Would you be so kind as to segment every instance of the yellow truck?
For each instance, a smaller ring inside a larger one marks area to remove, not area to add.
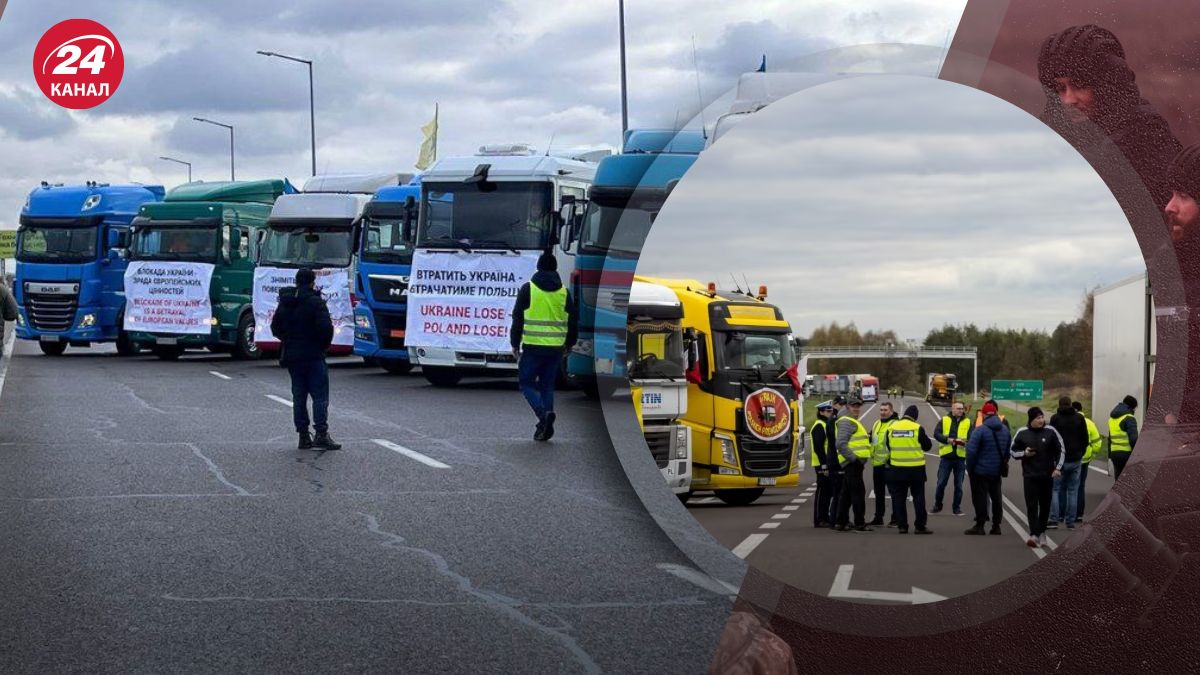
[[[646,282],[636,276],[631,287],[627,310],[626,371],[638,421],[650,452],[669,488],[686,504],[690,491],[692,469],[691,456],[691,429],[679,421],[687,411],[686,351],[681,324],[683,313],[682,304],[670,288]]]
[[[744,292],[719,292],[714,285],[691,280],[638,277],[642,281],[670,288],[682,304],[684,337],[687,347],[687,409],[680,420],[691,430],[692,491],[713,491],[716,497],[731,506],[754,503],[767,489],[797,487],[804,442],[797,391],[793,382],[795,357],[791,345],[791,328],[779,309],[765,301],[766,287],[760,287],[757,297]]]

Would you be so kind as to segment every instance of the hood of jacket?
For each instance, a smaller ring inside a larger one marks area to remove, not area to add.
[[[1133,412],[1124,402],[1117,404],[1111,412],[1109,417],[1115,419],[1130,414]]]
[[[1061,406],[1056,409],[1056,414],[1060,416],[1073,416],[1079,413],[1073,407],[1069,406],[1063,407]]]
[[[998,415],[992,415],[984,418],[983,425],[984,426],[992,430],[999,430],[1005,428],[1003,423],[1000,419]]]
[[[320,295],[315,289],[299,289],[295,286],[281,288],[279,292],[279,307],[292,309],[297,307],[309,298]]]
[[[564,287],[561,278],[557,271],[537,271],[531,278],[531,283],[540,289],[545,292],[554,292]]]

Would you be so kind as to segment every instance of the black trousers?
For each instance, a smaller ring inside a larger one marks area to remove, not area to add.
[[[854,527],[861,527],[865,525],[865,502],[864,463],[860,461],[851,463],[844,467],[844,475],[842,489],[839,495],[837,525],[842,526],[849,525],[850,512],[853,507]]]
[[[830,517],[830,503],[832,487],[830,477],[826,474],[822,473],[816,475],[816,489],[814,497],[813,518],[813,524],[817,527],[827,525],[831,522]]]
[[[888,473],[886,464],[877,466],[872,466],[872,486],[875,496],[875,505],[874,520],[878,521],[882,521],[886,510],[886,501],[890,491],[890,484],[887,477]],[[893,507],[893,515],[892,520],[895,521],[895,511]]]
[[[990,502],[990,518],[994,527],[999,527],[1003,513],[1002,482],[1001,476],[983,476],[975,474],[969,474],[971,497],[975,513],[976,524],[980,527],[989,519],[989,500]]]
[[[1131,454],[1131,453],[1122,452],[1110,453],[1109,456],[1110,463],[1114,471],[1113,478],[1115,480],[1119,478]]]
[[[287,364],[290,377],[293,402],[294,425],[298,433],[307,432],[310,422],[308,411],[308,399],[312,399],[312,423],[315,431],[319,434],[328,432],[329,377],[326,362],[322,359]]]
[[[836,524],[838,507],[844,483],[844,475],[840,470],[835,473],[831,473],[827,476],[829,483],[829,488],[826,501],[818,505],[825,521],[831,525]]]
[[[1049,476],[1040,477],[1024,477],[1024,493],[1031,536],[1037,536],[1044,534],[1049,518],[1049,514],[1053,493],[1053,478]]]
[[[902,528],[908,528],[907,498],[911,494],[913,500],[915,519],[915,528],[924,529],[927,523],[927,514],[925,494],[925,480],[914,478],[893,478],[889,484],[893,503],[893,515],[898,526]]]

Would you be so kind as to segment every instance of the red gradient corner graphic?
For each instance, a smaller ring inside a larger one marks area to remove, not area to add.
[[[116,37],[103,24],[87,19],[69,19],[55,25],[45,32],[34,49],[33,64],[34,76],[43,94],[53,102],[64,108],[80,110],[92,108],[106,101],[116,90],[123,76],[124,62],[122,49]]]

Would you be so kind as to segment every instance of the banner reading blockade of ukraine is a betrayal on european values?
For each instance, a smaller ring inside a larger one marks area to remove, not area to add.
[[[413,347],[430,347],[483,352],[508,352],[511,348],[509,337],[511,315],[520,287],[530,279],[536,270],[538,251],[524,251],[520,253],[470,253],[461,251],[419,250],[415,253],[408,292],[408,309],[406,323],[406,343]]]
[[[124,281],[126,304],[124,319],[124,330],[160,333],[208,335],[212,329],[212,308],[209,291],[214,265],[210,263],[161,261],[134,261],[129,264],[125,272]]]
[[[353,345],[353,312],[350,297],[350,276],[347,268],[323,268],[315,270],[315,286],[325,300],[334,328],[333,345]],[[278,306],[279,289],[295,285],[296,269],[261,266],[255,268],[252,302],[255,321],[255,342],[278,342],[270,328],[273,316]]]

